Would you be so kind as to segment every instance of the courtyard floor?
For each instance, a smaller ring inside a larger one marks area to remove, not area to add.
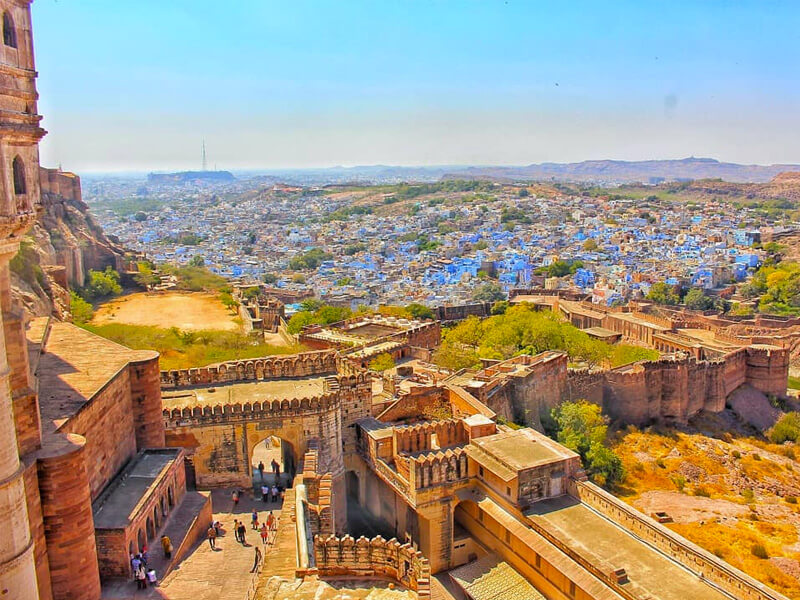
[[[234,507],[230,489],[212,491],[212,504],[215,519],[222,523],[221,536],[216,539],[216,549],[212,550],[206,540],[195,546],[188,556],[174,567],[164,580],[155,587],[137,591],[134,581],[116,581],[103,586],[102,600],[217,600],[231,598],[246,598],[249,591],[254,590],[258,577],[258,573],[249,573],[253,566],[256,544],[267,558],[275,551],[272,544],[274,533],[270,538],[270,543],[264,546],[258,532],[251,528],[251,513],[254,506],[258,511],[260,520],[266,519],[269,509],[276,517],[280,517],[280,503],[263,503],[260,499],[254,500],[250,493],[242,494],[238,506]],[[235,541],[233,530],[234,519],[243,520],[247,528],[245,546]],[[157,541],[153,548],[151,562],[160,578],[159,562],[163,568],[160,546]]]

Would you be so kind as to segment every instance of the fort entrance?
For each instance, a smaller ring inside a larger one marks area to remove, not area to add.
[[[262,485],[277,485],[284,488],[290,487],[297,469],[298,462],[292,444],[276,436],[269,436],[255,445],[252,453],[250,462],[253,486],[257,493]]]

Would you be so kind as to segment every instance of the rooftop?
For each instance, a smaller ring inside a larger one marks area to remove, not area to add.
[[[701,598],[705,600],[723,600],[729,597],[703,581],[680,565],[574,498],[567,496],[536,502],[526,513],[527,517],[543,527],[573,550],[597,565],[607,565],[608,569],[624,568],[630,581],[622,585],[635,598],[669,600],[684,600],[688,598]]]
[[[158,357],[158,352],[147,350],[132,350],[69,323],[51,321],[48,327],[42,327],[38,319],[27,330],[28,343],[34,348],[39,347],[38,360],[32,363],[38,380],[38,389],[43,433],[54,432],[76,414],[129,363]]]
[[[224,404],[234,404],[277,399],[282,400],[308,398],[321,396],[325,391],[325,377],[315,377],[275,379],[271,380],[225,383],[208,386],[166,391],[162,392],[162,401],[165,409]]]
[[[113,529],[126,527],[136,515],[136,509],[141,500],[147,498],[149,490],[156,485],[163,475],[167,473],[180,455],[181,449],[169,449],[146,450],[134,459],[123,472],[110,482],[108,486],[93,504],[93,516],[96,529]]]
[[[541,593],[519,573],[495,554],[489,554],[477,560],[450,571],[449,575],[457,585],[463,589],[472,600],[496,600],[501,598],[505,600],[545,600],[545,596]]]
[[[557,444],[545,436],[530,429],[514,430],[472,440],[470,445],[478,448],[480,452],[470,452],[470,456],[481,463],[480,454],[485,454],[504,465],[513,471],[517,472],[538,466],[567,459],[578,455],[566,448]]]

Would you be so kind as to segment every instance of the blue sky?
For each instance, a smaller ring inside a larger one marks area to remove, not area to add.
[[[531,1],[265,1],[207,2],[203,0],[36,0],[33,5],[34,37],[44,127],[50,132],[42,145],[42,163],[80,171],[199,168],[201,139],[206,138],[210,163],[222,168],[274,168],[369,164],[515,164],[607,158],[628,159],[677,158],[692,155],[752,163],[800,162],[800,26],[800,2],[738,1],[535,2]]]

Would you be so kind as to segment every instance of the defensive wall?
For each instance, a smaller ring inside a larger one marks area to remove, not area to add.
[[[786,600],[783,596],[703,549],[676,534],[662,525],[619,500],[598,486],[590,482],[571,479],[569,485],[569,493],[590,507],[625,529],[720,588],[739,600]]]
[[[781,396],[785,394],[788,375],[788,350],[779,347],[753,346],[735,350],[718,359],[700,360],[690,357],[667,357],[652,361],[643,361],[606,371],[594,371],[583,369],[567,370],[564,400],[586,399],[603,406],[605,412],[614,419],[637,425],[660,421],[683,424],[700,411],[716,413],[724,410],[727,397],[739,386],[748,384],[767,395]]]
[[[430,565],[426,558],[408,543],[402,544],[395,539],[385,540],[380,536],[370,539],[362,536],[357,540],[348,535],[341,538],[317,535],[314,539],[315,568],[306,570],[301,574],[317,574],[322,577],[344,578],[349,577],[373,577],[390,579],[417,593],[417,597],[423,600],[430,598]]]
[[[169,389],[178,387],[199,386],[229,382],[303,377],[337,372],[338,359],[336,351],[324,350],[284,356],[278,356],[225,362],[207,367],[161,371],[160,382],[162,389]]]

